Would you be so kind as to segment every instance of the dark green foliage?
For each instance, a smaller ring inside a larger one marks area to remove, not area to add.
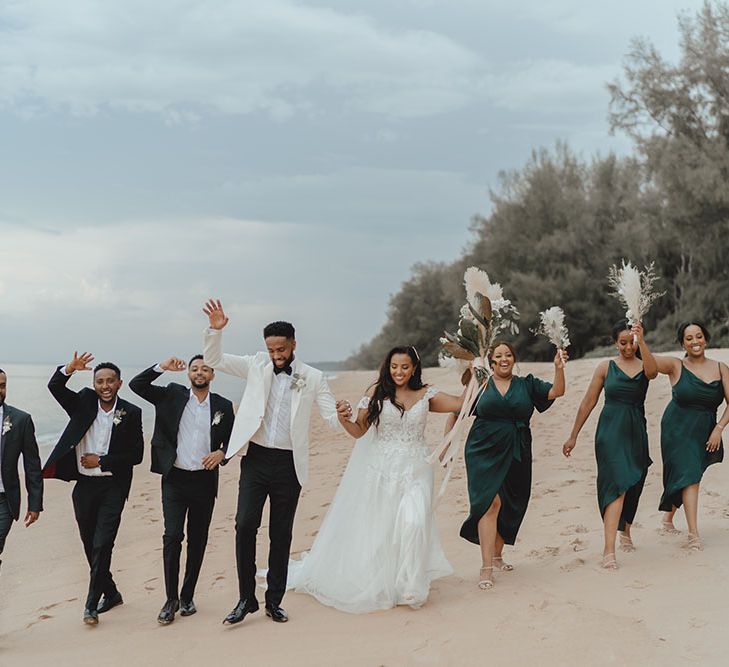
[[[583,162],[563,143],[553,151],[536,150],[522,170],[500,174],[500,187],[491,193],[492,213],[486,218],[475,218],[472,224],[473,240],[464,257],[452,264],[417,264],[412,277],[391,300],[388,319],[381,333],[349,360],[350,367],[375,367],[393,344],[416,344],[425,365],[435,364],[443,330],[455,327],[465,297],[462,281],[464,269],[472,265],[486,270],[521,312],[521,331],[515,341],[523,359],[548,359],[553,354],[548,343],[528,332],[536,325],[539,311],[556,304],[564,309],[572,343],[570,353],[574,359],[609,343],[610,326],[624,314],[617,300],[610,296],[607,281],[608,267],[624,258],[641,267],[653,260],[662,279],[657,287],[667,293],[654,305],[646,320],[648,339],[657,349],[673,347],[677,322],[699,317],[713,332],[712,344],[729,345],[729,5],[706,2],[698,14],[680,19],[682,58],[677,65],[667,64],[648,42],[635,40],[625,62],[624,81],[611,83],[610,129],[625,132],[635,141],[636,156],[620,159],[612,155]]]

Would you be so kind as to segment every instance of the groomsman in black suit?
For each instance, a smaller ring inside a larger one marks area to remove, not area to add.
[[[87,353],[75,354],[67,366],[59,366],[48,383],[49,391],[71,418],[43,469],[44,477],[76,482],[72,495],[75,516],[90,569],[90,579],[83,620],[87,625],[97,625],[98,615],[124,602],[110,573],[113,546],[120,524],[122,512],[130,491],[133,467],[142,461],[144,449],[141,409],[117,396],[122,384],[120,369],[114,363],[104,362],[93,368],[93,389],[85,388],[76,393],[65,385],[75,371],[89,371],[93,356]]]
[[[158,616],[158,622],[164,626],[173,622],[177,611],[184,617],[196,613],[193,597],[203,560],[218,487],[218,466],[224,460],[234,420],[233,404],[223,397],[210,391],[210,384],[214,377],[214,370],[204,363],[201,354],[193,357],[187,366],[182,359],[173,357],[142,372],[130,381],[131,390],[154,405],[156,414],[152,446],[152,472],[162,475],[162,501],[164,520],[163,550],[164,572],[167,599]],[[175,382],[162,387],[152,384],[165,371],[181,371],[188,367],[189,388]],[[187,556],[183,585],[179,590],[179,571],[186,516],[187,520]]]
[[[19,459],[22,453],[26,489],[28,496],[28,507],[24,520],[26,527],[34,523],[42,510],[43,485],[38,447],[36,441],[33,421],[30,415],[5,403],[7,388],[7,377],[5,372],[0,368],[0,557],[3,551],[6,539],[13,522],[19,520],[21,499],[19,474],[18,469]]]

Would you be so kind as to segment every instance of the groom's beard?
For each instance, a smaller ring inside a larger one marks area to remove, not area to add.
[[[292,352],[290,356],[285,360],[283,364],[279,365],[278,365],[274,360],[273,365],[278,368],[283,369],[290,367],[293,364],[294,360],[294,353]]]
[[[191,385],[196,389],[205,389],[209,387],[210,383],[209,381],[205,380],[191,380]]]

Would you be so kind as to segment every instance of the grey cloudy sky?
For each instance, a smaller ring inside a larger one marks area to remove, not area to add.
[[[56,361],[78,347],[124,363],[143,363],[171,353],[186,355],[200,347],[203,299],[219,295],[231,315],[226,347],[232,351],[259,350],[261,326],[274,318],[296,323],[301,354],[309,360],[340,360],[377,332],[385,320],[387,303],[417,260],[453,260],[469,240],[469,218],[489,210],[488,189],[496,185],[498,170],[522,166],[533,148],[564,139],[584,155],[630,148],[623,137],[608,137],[606,81],[616,77],[632,36],[648,36],[669,59],[677,55],[676,14],[701,7],[699,0],[614,0],[611,4],[573,0],[418,0],[351,2],[267,0],[65,0],[6,0],[0,4],[0,310],[3,358],[8,361]]]

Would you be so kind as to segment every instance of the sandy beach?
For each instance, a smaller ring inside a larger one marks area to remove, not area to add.
[[[275,625],[260,611],[236,626],[224,627],[220,622],[237,600],[233,537],[239,461],[235,460],[224,469],[207,552],[196,596],[197,615],[160,627],[155,620],[163,601],[160,478],[149,471],[149,452],[137,470],[111,565],[126,604],[102,616],[98,628],[85,627],[80,620],[88,577],[70,501],[72,485],[54,480],[46,482],[45,509],[39,522],[29,530],[16,523],[8,538],[0,580],[0,664],[4,666],[221,664],[332,665],[627,665],[727,664],[729,637],[724,631],[729,544],[729,464],[710,467],[702,483],[699,523],[706,550],[691,554],[684,549],[685,523],[681,512],[676,517],[683,536],[659,535],[658,501],[661,490],[659,419],[671,393],[665,375],[652,382],[646,403],[652,464],[633,531],[637,552],[618,555],[620,571],[601,570],[602,528],[596,500],[593,437],[599,406],[584,428],[571,460],[563,458],[561,448],[597,359],[569,362],[567,394],[547,412],[533,417],[534,461],[532,500],[517,545],[504,554],[516,567],[513,573],[499,573],[494,590],[481,592],[476,585],[480,560],[478,549],[457,536],[468,509],[463,460],[459,460],[438,511],[440,535],[456,574],[435,583],[426,607],[416,611],[405,607],[357,617],[325,607],[308,596],[289,592],[283,602],[292,622]],[[301,495],[292,550],[299,553],[309,548],[331,500],[353,444],[349,437],[331,431],[314,412],[310,482]],[[337,397],[357,401],[374,375],[370,371],[341,373],[331,384]],[[457,376],[442,369],[426,370],[425,379],[445,390],[458,391]],[[517,371],[552,378],[552,364],[522,364]],[[429,424],[430,443],[436,445],[446,417],[433,414]],[[259,566],[266,566],[267,519],[259,535]],[[729,361],[729,351],[709,350],[708,357]]]

